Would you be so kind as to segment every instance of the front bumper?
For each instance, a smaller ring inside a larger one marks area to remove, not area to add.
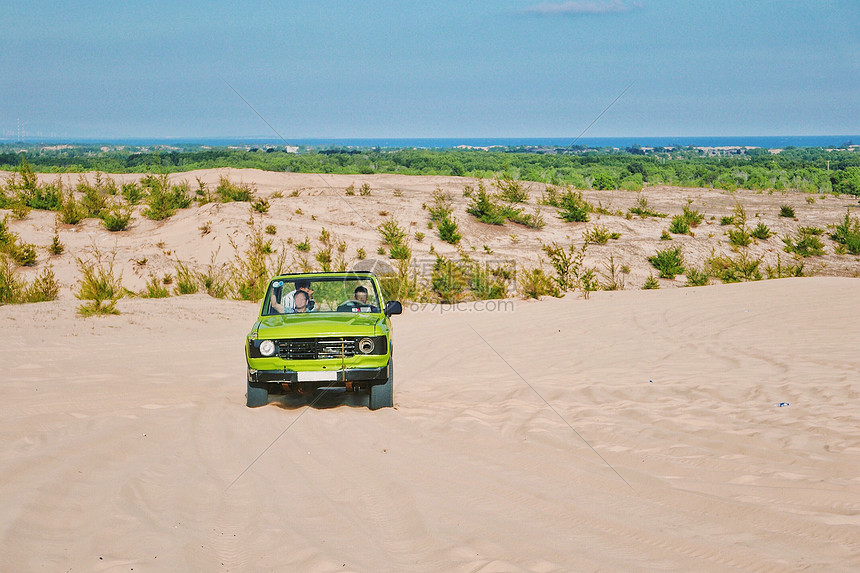
[[[254,384],[277,384],[300,387],[314,386],[319,387],[348,387],[354,382],[364,385],[373,385],[387,382],[389,375],[389,363],[382,367],[376,368],[350,368],[333,371],[336,375],[336,380],[328,381],[305,381],[299,380],[299,372],[287,369],[277,370],[260,370],[248,369],[248,382]]]

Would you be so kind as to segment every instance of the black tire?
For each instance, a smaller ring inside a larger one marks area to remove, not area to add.
[[[246,406],[252,408],[264,406],[268,404],[268,392],[267,387],[252,385],[250,381],[247,384],[247,391],[246,398],[247,396]]]
[[[370,390],[369,409],[374,410],[387,407],[394,407],[393,396],[394,376],[393,367],[393,356],[389,363],[389,375],[386,383],[372,386]]]

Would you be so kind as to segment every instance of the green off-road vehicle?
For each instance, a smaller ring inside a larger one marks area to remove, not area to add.
[[[308,393],[328,389],[369,392],[369,408],[374,409],[393,406],[393,370],[390,316],[403,312],[400,301],[384,301],[378,281],[370,271],[289,274],[277,276],[270,281],[260,309],[260,314],[247,337],[246,348],[247,370],[247,407],[267,405],[269,393]]]

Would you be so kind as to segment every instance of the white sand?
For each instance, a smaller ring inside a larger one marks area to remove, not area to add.
[[[692,289],[595,293],[592,298],[516,302],[513,312],[409,312],[395,318],[396,408],[370,412],[358,396],[334,396],[309,409],[301,400],[278,398],[259,410],[244,407],[243,336],[255,318],[256,306],[197,295],[158,300],[123,299],[120,317],[76,318],[73,300],[0,308],[0,571],[646,571],[856,571],[860,566],[860,352],[860,281],[844,278],[807,278]]]

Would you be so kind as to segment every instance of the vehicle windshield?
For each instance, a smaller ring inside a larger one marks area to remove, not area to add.
[[[276,278],[270,282],[267,290],[263,312],[264,316],[310,312],[376,313],[380,312],[380,299],[372,279],[362,276],[346,276],[340,277]]]

